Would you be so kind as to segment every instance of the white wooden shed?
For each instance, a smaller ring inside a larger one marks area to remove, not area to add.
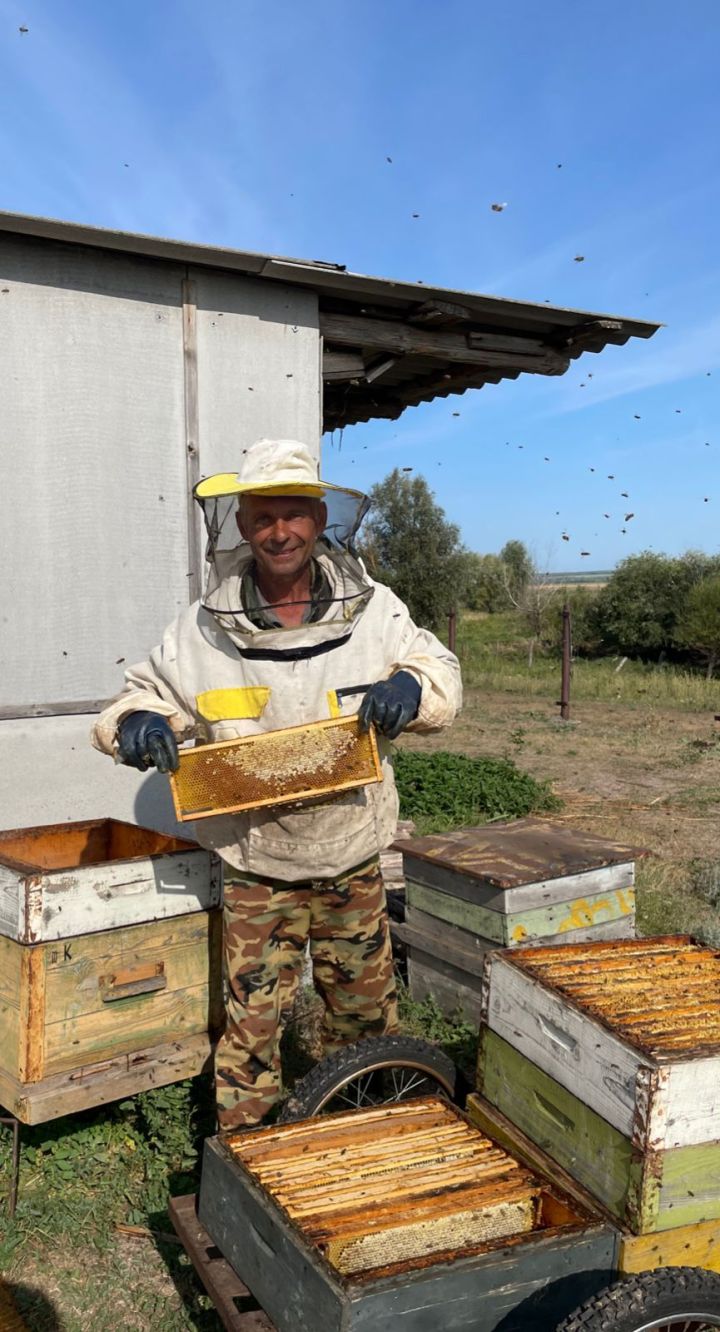
[[[339,265],[254,254],[5,213],[0,215],[0,504],[3,576],[0,591],[0,830],[108,815],[167,830],[175,827],[164,778],[113,766],[88,745],[91,716],[122,684],[122,664],[144,659],[165,626],[199,592],[202,560],[199,512],[190,497],[199,476],[232,467],[236,451],[261,436],[299,438],[318,450],[321,431],[377,417],[396,418],[407,406],[524,373],[561,374],[576,355],[654,333],[656,324],[356,275]]]

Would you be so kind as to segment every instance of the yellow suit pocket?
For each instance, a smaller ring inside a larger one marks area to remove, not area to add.
[[[270,696],[270,688],[263,686],[208,690],[196,696],[196,705],[198,713],[207,721],[215,723],[227,720],[257,719],[262,715]]]

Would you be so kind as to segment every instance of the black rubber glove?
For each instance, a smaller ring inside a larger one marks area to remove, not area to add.
[[[417,715],[421,698],[422,688],[413,675],[405,671],[399,671],[386,680],[373,684],[364,695],[359,710],[360,731],[367,731],[372,722],[381,733],[394,740]]]
[[[120,723],[118,729],[118,757],[122,763],[144,771],[153,765],[162,773],[174,772],[179,766],[177,742],[171,727],[165,717],[150,711],[137,711],[127,715]]]

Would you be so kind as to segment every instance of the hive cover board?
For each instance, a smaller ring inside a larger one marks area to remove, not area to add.
[[[554,941],[567,933],[576,942],[589,930],[601,927],[613,937],[632,937],[634,930],[634,860],[639,853],[632,848],[539,819],[528,819],[414,839],[398,844],[403,853],[409,923],[415,913],[433,917],[478,936],[490,946],[516,947],[537,940]]]
[[[642,1150],[663,1150],[712,1142],[720,1138],[720,953],[683,935],[549,948],[533,948],[489,955],[481,1014],[486,1025],[569,1091],[581,1094],[583,1101]]]
[[[298,803],[339,793],[382,780],[382,776],[374,730],[360,732],[357,716],[323,721],[181,750],[179,769],[169,777],[177,818],[184,821],[287,803]]]
[[[109,929],[211,909],[220,903],[221,879],[218,859],[196,843],[109,818],[0,831],[0,934],[26,945],[104,931]]]
[[[572,1206],[547,1183],[474,1127],[455,1107],[434,1097],[312,1119],[258,1132],[228,1133],[206,1143],[198,1213],[210,1236],[282,1332],[383,1327],[390,1311],[402,1329],[426,1328],[431,1304],[442,1328],[477,1328],[478,1303],[466,1297],[463,1281],[481,1297],[495,1285],[503,1288],[503,1310],[554,1275],[554,1243],[598,1246],[601,1260],[590,1264],[607,1272],[611,1260],[607,1233]],[[543,1246],[542,1263],[535,1265],[531,1252],[508,1301],[507,1267],[523,1263],[517,1245]],[[588,1271],[584,1247],[579,1270]],[[496,1327],[489,1308],[487,1328]]]

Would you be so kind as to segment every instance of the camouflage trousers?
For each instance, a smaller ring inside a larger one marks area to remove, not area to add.
[[[324,1048],[328,1054],[351,1040],[397,1030],[397,1004],[384,887],[377,858],[335,880],[317,880],[295,883],[244,875],[225,865],[224,948],[227,985],[226,1027],[216,1051],[215,1063],[218,1118],[221,1129],[258,1123],[279,1098],[281,1075],[279,1045],[283,1025],[290,1015],[309,941],[315,987],[325,1001]]]

